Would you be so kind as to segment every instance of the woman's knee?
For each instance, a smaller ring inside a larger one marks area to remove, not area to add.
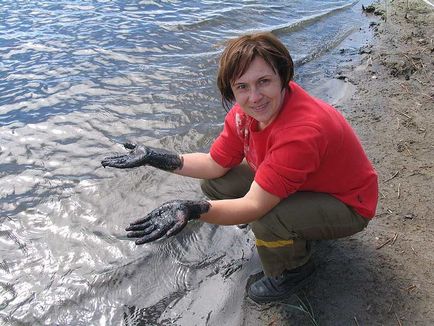
[[[273,239],[275,240],[280,239],[294,239],[299,237],[288,225],[284,225],[276,215],[272,213],[270,213],[257,220],[250,223],[253,232],[257,238],[264,239]]]
[[[203,179],[201,180],[200,181],[200,186],[202,191],[208,198],[215,199],[215,192],[216,194],[215,188],[213,185],[213,184],[212,180],[207,180]]]
[[[217,178],[213,179],[201,180],[200,185],[202,190],[205,195],[212,199],[231,199],[243,197],[248,191],[251,185],[252,180],[253,182],[252,172],[242,165],[234,168],[229,171],[224,176]]]
[[[234,185],[233,183],[226,180],[222,178],[216,178],[218,179],[201,180],[200,185],[203,192],[207,197],[214,200],[230,199],[239,198],[243,196],[239,193],[240,191]]]

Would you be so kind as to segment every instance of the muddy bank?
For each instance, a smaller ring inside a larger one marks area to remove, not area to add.
[[[374,3],[373,10],[366,10],[372,21],[368,28],[376,34],[371,44],[360,49],[361,55],[360,60],[341,68],[337,73],[336,78],[352,86],[353,91],[341,99],[338,108],[342,110],[359,135],[379,174],[380,186],[380,199],[376,217],[364,232],[349,238],[317,244],[315,254],[318,271],[313,281],[299,296],[309,313],[301,312],[290,305],[302,306],[298,298],[294,297],[285,304],[257,306],[246,299],[244,325],[315,325],[386,325],[434,325],[434,282],[432,269],[434,258],[433,228],[434,212],[433,197],[434,127],[434,8],[423,1],[400,1]]]

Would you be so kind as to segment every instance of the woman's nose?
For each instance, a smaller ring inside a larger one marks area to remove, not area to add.
[[[250,101],[253,103],[255,103],[259,101],[262,97],[262,95],[259,89],[257,88],[252,88],[250,92]]]

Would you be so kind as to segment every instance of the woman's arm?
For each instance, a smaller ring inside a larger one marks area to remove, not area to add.
[[[218,200],[208,201],[211,205],[210,209],[205,213],[201,215],[200,220],[210,223],[222,225],[232,225],[249,223],[260,218],[266,214],[280,202],[280,198],[264,190],[254,181],[249,191],[244,197],[236,199]]]
[[[209,153],[192,153],[188,154],[183,154],[182,157],[183,163],[181,167],[173,171],[175,173],[180,175],[203,179],[212,179],[220,177],[226,174],[229,169],[223,167],[216,163]]]
[[[152,166],[159,169],[175,173],[180,175],[204,179],[211,179],[223,176],[229,169],[221,166],[213,160],[210,154],[200,153],[195,153],[180,155],[174,152],[163,149],[129,143],[125,143],[124,148],[130,151],[127,153],[104,158],[101,162],[104,168],[107,166],[117,168],[125,169],[148,165]]]
[[[280,198],[265,191],[254,181],[249,191],[243,198],[235,199],[212,201],[199,200],[195,201],[185,200],[173,200],[165,203],[152,211],[144,217],[131,223],[126,229],[129,233],[126,235],[130,238],[135,238],[138,245],[154,241],[160,238],[173,236],[182,230],[190,220],[199,219],[206,222],[223,225],[230,225],[246,223],[256,220],[263,216],[280,202]]]

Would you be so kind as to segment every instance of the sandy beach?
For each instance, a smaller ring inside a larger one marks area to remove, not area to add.
[[[318,269],[313,281],[299,296],[309,311],[303,312],[291,306],[301,307],[299,299],[294,297],[288,303],[259,306],[247,302],[244,325],[434,325],[434,276],[433,272],[434,252],[433,234],[434,142],[433,128],[434,124],[434,8],[424,1],[402,0],[375,3],[372,8],[367,8],[366,15],[373,18],[368,29],[373,31],[375,36],[370,44],[360,49],[361,60],[348,65],[338,72],[336,78],[352,86],[353,91],[339,103],[338,108],[347,113],[347,118],[358,133],[369,156],[378,171],[380,184],[380,198],[376,216],[365,231],[349,238],[317,244],[314,256]]]

